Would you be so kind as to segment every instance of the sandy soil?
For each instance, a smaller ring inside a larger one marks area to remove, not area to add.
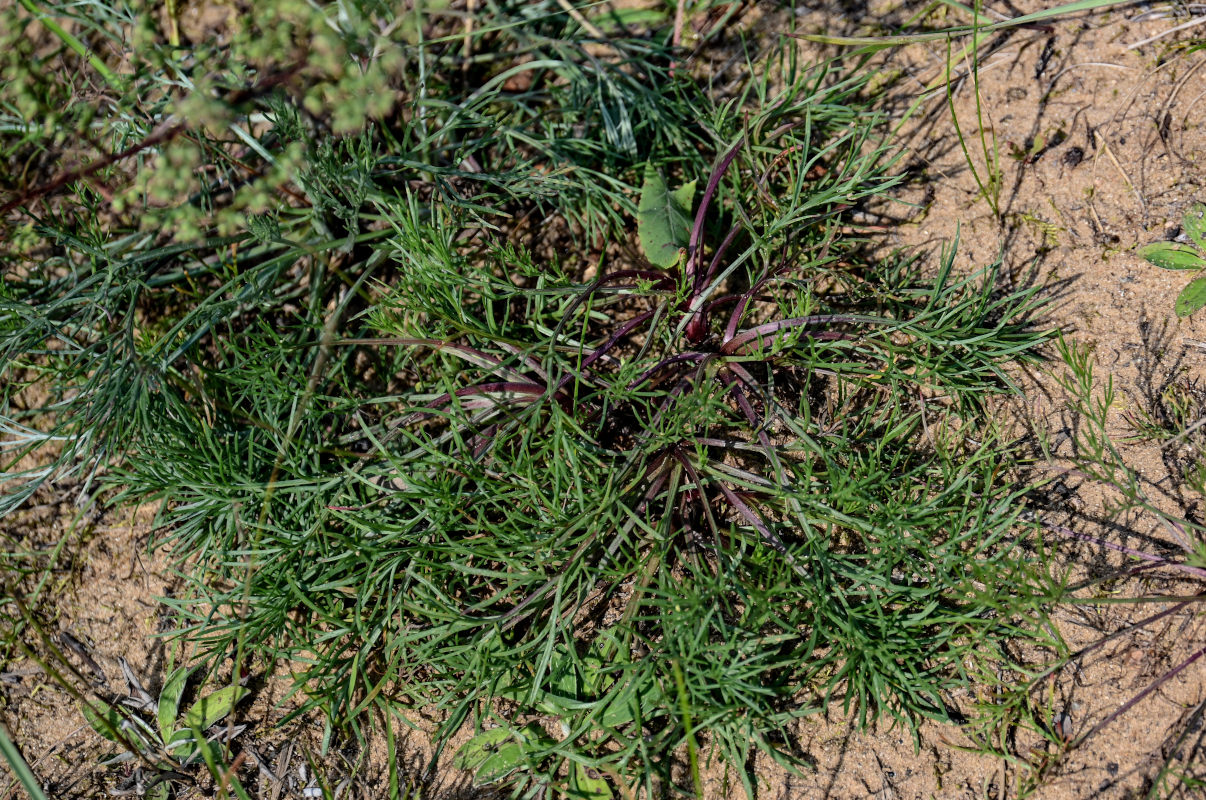
[[[1131,7],[1003,34],[981,58],[979,93],[988,135],[1001,151],[1000,222],[981,196],[958,142],[950,110],[941,97],[923,108],[900,131],[909,178],[896,204],[868,221],[883,226],[888,245],[935,249],[960,233],[960,265],[983,266],[1005,253],[1005,280],[1021,286],[1037,281],[1052,298],[1042,322],[1094,347],[1100,373],[1114,375],[1122,412],[1155,410],[1168,388],[1200,380],[1206,361],[1206,310],[1188,321],[1174,318],[1171,305],[1184,276],[1155,269],[1132,254],[1136,245],[1175,236],[1183,210],[1194,200],[1206,200],[1206,54],[1169,50],[1175,36],[1134,48],[1178,23]],[[804,719],[794,731],[796,748],[815,764],[814,771],[793,777],[763,761],[755,765],[766,798],[901,799],[1041,797],[1046,799],[1143,797],[1168,756],[1191,760],[1203,740],[1201,715],[1189,718],[1206,698],[1206,674],[1196,661],[1080,747],[1068,752],[1021,729],[1003,732],[1005,758],[969,753],[968,731],[954,726],[926,725],[918,748],[902,728],[857,733],[840,715]],[[170,616],[158,599],[181,589],[167,559],[146,553],[152,512],[145,508],[129,518],[93,514],[79,527],[48,588],[47,627],[77,672],[76,685],[119,691],[125,686],[118,660],[123,657],[153,694],[162,680]],[[236,714],[249,728],[238,740],[248,755],[238,773],[257,798],[300,797],[316,769],[324,784],[348,797],[385,797],[384,743],[375,740],[367,750],[339,741],[322,756],[322,724],[314,716],[280,724],[290,709],[281,680],[260,677],[266,665],[257,665],[255,698]],[[1119,638],[1044,683],[1034,700],[1048,723],[1072,740],[1205,644],[1202,623],[1186,612]],[[82,722],[75,699],[29,659],[3,664],[3,720],[53,797],[103,797],[116,783],[95,761],[109,748]],[[1176,545],[1154,519],[1135,516],[1111,521],[1104,511],[1109,492],[1068,478],[1053,491],[1047,521],[1114,543],[1171,553]],[[1075,650],[1165,606],[1065,606],[1055,617],[1060,632]],[[50,549],[68,530],[77,510],[65,494],[0,522],[4,535],[30,549]],[[1044,428],[1057,438],[1075,425],[1054,382],[1040,371],[1023,377],[1027,396],[1013,406],[1021,431]],[[1124,454],[1149,479],[1152,496],[1172,512],[1201,515],[1180,483],[1176,453],[1135,443]],[[902,100],[911,98],[945,67],[946,45],[919,45],[883,57],[881,70]],[[1101,546],[1052,534],[1078,578],[1111,569],[1119,559]],[[813,11],[799,15],[805,31],[858,32],[864,19],[902,17],[900,10],[857,5],[840,21]],[[419,776],[430,755],[431,721],[412,714],[414,729],[400,740],[402,781]],[[956,85],[953,104],[977,168],[982,172],[974,85],[965,79]],[[444,757],[427,794],[433,797],[482,797]],[[1147,580],[1114,587],[1128,593],[1191,594],[1201,586]],[[708,797],[740,797],[733,778],[717,768],[704,776]],[[1029,1],[994,9],[1012,16],[1042,7]],[[766,25],[766,15],[753,13],[734,25]],[[1055,455],[1066,456],[1070,445],[1065,436]],[[0,800],[17,790],[0,785]]]
[[[1003,177],[999,198],[1002,223],[985,202],[962,150],[946,97],[939,97],[903,128],[910,184],[898,196],[916,207],[886,210],[892,244],[934,248],[959,236],[960,264],[986,266],[1004,252],[1004,282],[1019,286],[1039,283],[1050,298],[1041,322],[1094,349],[1099,376],[1113,375],[1118,397],[1114,419],[1120,437],[1134,432],[1121,422],[1126,411],[1157,414],[1168,387],[1194,386],[1206,365],[1206,314],[1178,321],[1171,309],[1185,276],[1156,269],[1133,254],[1135,246],[1176,236],[1187,205],[1206,198],[1206,56],[1168,50],[1174,36],[1146,46],[1132,46],[1172,27],[1173,21],[1142,19],[1140,8],[1063,20],[1044,30],[1015,30],[981,55],[979,95],[988,146],[999,148]],[[1144,797],[1165,759],[1177,749],[1187,759],[1200,743],[1201,720],[1187,718],[1206,697],[1206,672],[1195,662],[1070,753],[1019,731],[1008,750],[1019,759],[994,759],[959,751],[968,741],[959,729],[929,729],[920,752],[883,734],[842,738],[844,759],[820,746],[818,774],[782,797],[1014,797],[1035,786],[1033,797],[1057,799]],[[1115,641],[1046,682],[1036,699],[1047,704],[1050,722],[1073,740],[1204,645],[1202,623],[1186,613]],[[1070,477],[1055,484],[1046,520],[1107,541],[1160,553],[1178,552],[1172,537],[1149,514],[1110,520],[1103,507],[1115,497],[1099,486]],[[1197,516],[1194,497],[1186,496],[1175,451],[1135,442],[1124,449],[1126,461],[1148,478],[1151,498],[1166,511]],[[1165,607],[1068,606],[1055,615],[1060,631],[1074,651]],[[1025,376],[1021,418],[1059,439],[1078,424],[1051,378],[1041,371]],[[945,68],[948,52],[944,44],[915,46],[886,58],[882,70],[916,93]],[[952,105],[977,171],[986,175],[973,81],[956,82]],[[1078,578],[1103,573],[1119,563],[1104,546],[1055,540]],[[1121,593],[1193,594],[1201,585],[1154,582],[1114,587]],[[1066,437],[1055,451],[1054,475],[1071,451]],[[1019,3],[1008,8],[1010,15],[1039,10],[1044,3]],[[1173,737],[1189,728],[1183,743]]]

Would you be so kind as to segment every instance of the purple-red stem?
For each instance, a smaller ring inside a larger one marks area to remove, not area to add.
[[[625,322],[600,346],[593,351],[582,363],[582,369],[590,366],[626,336],[634,329],[655,315],[656,311],[646,311]]]
[[[1152,563],[1159,566],[1167,566],[1200,577],[1206,577],[1206,570],[1186,564],[1169,561],[1168,559],[1121,545],[1115,544],[1095,536],[1077,532],[1069,528],[1044,520],[1040,520],[1044,527],[1070,537],[1094,543],[1102,546]]]
[[[723,158],[710,177],[694,221],[687,248],[687,278],[693,282],[696,269],[700,260],[701,251],[700,249],[703,226],[707,211],[723,176],[737,155],[744,140],[743,136]]]
[[[693,286],[691,296],[688,302],[687,309],[691,316],[686,328],[688,341],[697,342],[706,337],[707,329],[707,317],[711,304],[703,305],[691,312],[691,307],[698,303],[699,295],[711,281],[724,254],[740,230],[740,226],[734,225],[724,239],[714,255],[706,275],[701,279],[697,277]]]
[[[781,331],[802,327],[808,327],[830,323],[853,323],[859,321],[856,317],[845,315],[816,315],[808,317],[794,318],[767,323],[745,331],[724,342],[720,352],[725,355],[738,354],[744,345],[753,341],[761,342],[768,337],[774,339],[773,335]],[[821,339],[854,338],[845,334],[832,332],[823,334],[809,334],[814,338]]]
[[[750,302],[759,291],[769,282],[771,278],[779,276],[793,269],[793,264],[785,264],[769,272],[761,278],[737,299],[737,305],[731,315],[724,333],[723,341],[727,342],[736,334],[737,328]]]
[[[545,387],[532,383],[504,382],[492,382],[494,383],[479,384],[455,390],[453,393],[446,393],[437,398],[426,406],[431,412],[419,412],[414,420],[420,420],[434,415],[437,409],[450,403],[454,397],[459,398],[469,397],[483,392],[500,391],[507,391],[531,395],[535,397],[543,396],[546,391]]]
[[[700,497],[700,504],[703,509],[714,536],[719,540],[720,533],[704,488],[704,482],[689,460],[676,445],[673,451],[675,457],[682,466],[690,479],[695,485]]]
[[[1142,628],[1162,618],[1173,614],[1183,609],[1189,605],[1189,601],[1182,601],[1172,606],[1131,625],[1106,636],[1084,647],[1065,660],[1043,672],[1030,682],[1030,687],[1034,688],[1045,679],[1069,664],[1075,662],[1091,652],[1126,634]]]
[[[728,501],[738,513],[752,524],[762,536],[765,542],[782,555],[787,561],[794,571],[806,578],[811,577],[807,571],[799,565],[797,561],[782,541],[738,495],[721,481],[717,481],[716,484]]]
[[[710,354],[698,352],[689,352],[671,356],[659,362],[644,372],[636,379],[630,383],[628,388],[632,390],[638,387],[655,374],[660,371],[677,363],[688,362],[696,362],[704,360]]]
[[[720,262],[724,254],[731,245],[740,230],[740,225],[734,225],[722,241],[714,254],[707,273],[695,288],[697,291],[708,285],[714,277],[717,271]]]
[[[1080,736],[1070,745],[1070,749],[1078,746],[1102,729],[1160,687],[1169,680],[1206,654],[1206,646],[1196,652],[1176,667],[1167,672],[1141,692],[1137,694],[1088,731]]]
[[[688,303],[688,309],[692,308],[697,301],[702,285],[697,276],[702,259],[702,234],[705,217],[723,176],[739,152],[744,140],[743,136],[722,159],[710,177],[693,225],[688,244],[685,276],[687,284],[691,286],[691,293]],[[685,329],[688,341],[698,344],[706,335],[706,320],[697,308]],[[730,242],[734,233],[725,239]]]
[[[757,436],[772,464],[776,463],[771,442],[767,433],[762,427],[762,420],[757,414],[744,391],[739,387],[742,382],[751,390],[757,390],[757,383],[745,368],[737,362],[730,362],[727,367],[735,374],[731,391],[736,402],[748,421],[757,431]]]

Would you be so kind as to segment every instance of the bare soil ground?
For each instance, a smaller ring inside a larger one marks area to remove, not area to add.
[[[1135,47],[1184,20],[1160,19],[1148,7],[1132,6],[1005,34],[981,58],[979,92],[987,142],[999,150],[1003,169],[999,219],[981,196],[943,97],[920,109],[899,132],[909,181],[875,224],[884,226],[885,246],[935,249],[959,236],[960,265],[984,266],[1004,253],[1005,281],[1046,286],[1045,324],[1094,347],[1100,375],[1113,375],[1125,411],[1155,411],[1170,386],[1200,382],[1206,362],[1206,313],[1181,321],[1171,311],[1184,274],[1156,270],[1131,252],[1139,244],[1175,236],[1184,208],[1206,194],[1206,53],[1169,49],[1202,27]],[[903,728],[859,732],[838,713],[801,720],[792,745],[816,767],[804,776],[787,775],[769,763],[756,763],[764,798],[918,798],[1013,798],[1023,794],[1053,800],[1144,797],[1165,759],[1179,749],[1178,763],[1201,762],[1202,721],[1188,718],[1206,700],[1206,672],[1195,662],[1080,747],[1067,752],[1024,732],[1006,732],[1007,759],[968,752],[976,745],[959,726],[925,725],[918,748]],[[167,557],[147,554],[152,511],[144,508],[129,516],[86,514],[52,572],[51,633],[78,670],[78,685],[122,689],[121,657],[153,693],[162,681],[171,619],[158,599],[180,590]],[[294,704],[285,697],[285,679],[254,682],[255,700],[238,711],[247,758],[240,773],[260,798],[298,798],[314,778],[343,797],[385,797],[384,743],[363,752],[338,741],[322,755],[322,722],[316,715],[281,723]],[[75,699],[28,658],[3,665],[3,720],[53,798],[107,797],[115,779],[96,759],[109,748],[84,724]],[[1057,672],[1040,693],[1052,718],[1073,739],[1206,643],[1202,623],[1189,612],[1099,649],[1079,667]],[[1173,553],[1175,545],[1153,519],[1108,517],[1109,492],[1070,478],[1056,485],[1047,513],[1050,522],[1114,543]],[[1020,377],[1027,395],[1012,408],[1020,432],[1046,429],[1067,453],[1076,424],[1052,380],[1040,371]],[[78,511],[72,493],[64,493],[0,522],[7,540],[48,552],[71,528]],[[1123,451],[1169,510],[1198,519],[1203,511],[1184,494],[1176,452],[1137,442]],[[946,45],[920,45],[882,57],[879,68],[901,98],[912,98],[946,67]],[[1060,632],[1075,649],[1164,606],[1067,607],[1056,615]],[[419,779],[430,756],[432,722],[416,714],[401,744],[400,779]],[[804,31],[856,33],[865,21],[903,12],[858,4],[841,20],[825,9],[800,15]],[[955,82],[953,106],[977,170],[986,175],[973,83]],[[1100,545],[1052,536],[1077,578],[1113,568],[1119,559]],[[444,798],[488,796],[451,768],[446,753],[423,795]],[[707,797],[739,797],[737,777],[717,766],[704,775]],[[1200,586],[1136,581],[1114,587],[1124,593],[1190,594]],[[991,9],[1013,16],[1042,7],[1028,0]],[[766,25],[767,16],[756,9],[733,25]],[[0,800],[20,790],[2,785]]]
[[[899,197],[915,207],[888,211],[891,244],[935,249],[959,236],[959,263],[985,266],[1004,253],[1004,281],[1020,286],[1037,282],[1051,299],[1041,322],[1094,349],[1100,378],[1112,375],[1119,397],[1114,417],[1119,438],[1135,433],[1122,422],[1126,411],[1158,415],[1170,387],[1199,387],[1206,361],[1206,315],[1179,321],[1171,310],[1185,275],[1156,269],[1132,253],[1136,246],[1176,236],[1186,207],[1206,197],[1206,55],[1169,49],[1176,36],[1135,47],[1176,24],[1130,7],[1013,32],[980,57],[979,88],[982,127],[977,116],[976,88],[970,78],[953,84],[954,115],[942,96],[902,128],[910,183]],[[783,796],[848,798],[1015,797],[1033,787],[1033,797],[1057,799],[1145,797],[1166,758],[1178,750],[1183,765],[1201,744],[1201,721],[1188,719],[1206,697],[1206,672],[1195,662],[1076,749],[1066,753],[1036,738],[1011,743],[1020,760],[996,759],[959,750],[974,744],[957,728],[929,728],[917,754],[905,737],[887,732],[845,735],[840,727],[807,724],[819,766],[815,777],[785,785]],[[1136,635],[1120,637],[1081,663],[1052,677],[1045,687],[1051,727],[1067,725],[1064,736],[1072,740],[1203,646],[1205,632],[1199,620],[1187,613]],[[1111,492],[1070,476],[1052,486],[1046,521],[1116,544],[1172,554],[1177,548],[1169,533],[1147,516],[1112,518],[1105,512]],[[1045,430],[1059,443],[1050,471],[1057,475],[1078,423],[1049,375],[1040,370],[1021,378],[1026,396],[1013,411],[1029,428]],[[1165,510],[1198,518],[1197,500],[1186,494],[1177,449],[1135,442],[1123,447],[1127,462],[1147,478],[1149,493]],[[1164,607],[1066,607],[1056,614],[1060,632],[1075,650]],[[914,46],[885,60],[882,73],[920,90],[947,67],[947,45]],[[1067,539],[1055,542],[1076,580],[1113,569],[1119,562],[1106,547]],[[959,142],[956,118],[982,182],[988,173],[979,134],[998,151],[1003,169],[999,219],[984,199]],[[1152,583],[1115,586],[1120,594],[1193,594],[1201,586]],[[1045,4],[1024,2],[1007,8],[1010,16],[1040,10]],[[1173,738],[1188,727],[1184,742]]]

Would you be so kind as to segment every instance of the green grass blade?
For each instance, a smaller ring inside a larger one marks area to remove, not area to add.
[[[9,736],[7,726],[0,722],[0,753],[8,764],[16,780],[25,790],[31,800],[48,800],[31,769]]]
[[[1011,19],[983,25],[956,26],[933,32],[887,36],[850,37],[815,34],[803,35],[793,35],[803,39],[820,43],[874,49],[932,41],[939,41],[946,38],[973,35],[981,37],[1011,28],[1034,23],[1053,18],[1120,5],[1130,4],[1133,0],[1078,0],[1071,3],[1035,12]]]
[[[102,59],[85,46],[81,41],[61,26],[33,0],[18,0],[22,6],[32,14],[68,47],[88,62],[114,91],[120,92],[124,91],[125,86],[123,81],[109,69]]]

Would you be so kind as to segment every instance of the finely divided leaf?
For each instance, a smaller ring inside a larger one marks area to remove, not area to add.
[[[1183,229],[1202,251],[1206,251],[1206,204],[1196,203],[1186,211],[1183,221]]]
[[[669,267],[677,261],[679,250],[687,245],[691,227],[691,210],[696,182],[692,181],[674,191],[669,190],[664,179],[652,164],[647,164],[638,211],[638,234],[641,247],[650,262],[660,267]]]
[[[1175,313],[1182,318],[1191,315],[1206,305],[1206,277],[1199,277],[1187,284],[1178,297],[1175,304]]]
[[[1194,270],[1206,267],[1206,260],[1192,248],[1172,242],[1157,242],[1140,248],[1136,251],[1138,255],[1158,267],[1171,270]]]

